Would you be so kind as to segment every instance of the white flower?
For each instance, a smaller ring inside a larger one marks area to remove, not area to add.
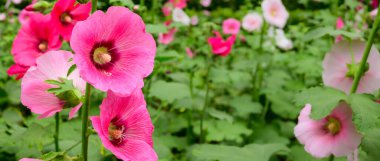
[[[184,24],[185,25],[189,25],[191,20],[190,19],[188,15],[181,9],[177,8],[176,7],[173,11],[173,21],[175,22],[179,22]]]
[[[276,33],[275,37],[276,45],[280,48],[284,50],[289,50],[293,48],[293,44],[291,40],[287,38],[283,30],[281,29],[276,29],[275,32]]]

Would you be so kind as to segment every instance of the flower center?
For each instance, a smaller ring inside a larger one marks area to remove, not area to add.
[[[120,142],[125,138],[125,133],[124,135],[125,130],[124,126],[121,126],[119,127],[111,123],[108,129],[108,132],[109,138],[111,141],[115,141]]]
[[[359,63],[355,64],[357,63],[350,63],[352,64],[347,64],[348,72],[347,70],[346,77],[348,77],[354,79],[355,77],[355,75],[359,69],[360,64]],[[369,65],[370,64],[366,63],[363,74],[369,70]]]
[[[42,52],[46,52],[48,48],[48,43],[45,41],[41,41],[38,46],[38,49]]]
[[[325,125],[325,129],[331,134],[335,135],[340,132],[341,128],[341,124],[340,121],[334,118],[330,117],[329,119],[328,117],[328,121]]]
[[[72,23],[72,18],[71,17],[68,13],[64,13],[62,14],[61,14],[60,18],[61,22],[65,23],[63,24],[68,24]]]
[[[270,13],[272,17],[273,15],[273,17],[277,15],[277,7],[273,7],[270,9]]]
[[[95,49],[93,55],[93,59],[97,64],[102,65],[106,64],[110,62],[111,62],[112,58],[106,47],[99,47]]]

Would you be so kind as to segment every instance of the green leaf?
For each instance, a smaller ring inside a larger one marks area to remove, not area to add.
[[[341,91],[328,87],[315,87],[304,90],[295,96],[295,102],[297,106],[305,106],[305,104],[311,104],[312,106],[311,118],[318,120],[323,118],[330,114],[333,109],[338,105],[340,101],[344,101],[348,99],[347,98],[346,94]]]
[[[236,111],[237,115],[241,117],[248,117],[250,113],[251,114],[255,113],[256,114],[261,112],[262,108],[263,108],[261,104],[257,102],[253,102],[251,99],[251,96],[247,95],[241,95],[243,96],[235,97],[230,101],[231,108],[232,106]]]
[[[110,3],[115,3],[119,2],[124,6],[129,7],[127,8],[132,8],[134,5],[133,1],[131,0],[110,0]]]
[[[353,111],[353,120],[355,124],[357,129],[360,131],[362,131],[370,129],[376,126],[376,123],[380,122],[379,121],[380,113],[380,104],[375,102],[370,96],[361,94],[353,94],[349,96],[348,102],[350,105]]]
[[[68,71],[67,76],[68,78],[72,72],[77,68],[76,64],[75,64],[71,66]]]
[[[155,34],[164,33],[168,32],[167,27],[163,24],[147,24],[146,27],[146,31],[152,34]]]
[[[303,41],[309,41],[315,39],[317,39],[326,35],[334,31],[335,29],[333,27],[329,26],[330,27],[323,27],[315,29],[307,33],[306,34],[303,39],[305,40]]]
[[[190,98],[190,93],[188,85],[180,83],[172,82],[167,82],[163,81],[159,80],[161,81],[157,81],[152,84],[149,95],[160,99],[167,102],[172,103],[176,100],[184,98]]]
[[[230,123],[232,123],[234,119],[232,116],[225,112],[217,110],[212,108],[213,109],[209,109],[208,112],[210,115],[221,120],[225,120],[229,122]]]
[[[380,138],[379,140],[380,129],[369,129],[365,134],[362,141],[362,145],[363,149],[367,154],[367,161],[378,161],[380,157],[379,148],[380,150]]]
[[[255,161],[268,161],[272,155],[273,155],[277,152],[282,151],[288,151],[288,149],[285,145],[281,144],[249,144],[242,148],[241,147],[222,145],[201,144],[199,145],[193,145],[189,153],[190,159],[191,160],[214,161],[214,160],[223,161],[248,161],[246,160]]]

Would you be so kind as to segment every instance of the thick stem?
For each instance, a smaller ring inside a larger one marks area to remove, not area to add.
[[[187,140],[188,144],[192,144],[193,142],[193,128],[192,121],[193,123],[192,116],[193,118],[192,114],[194,106],[194,102],[193,85],[193,80],[194,72],[191,72],[189,77],[190,81],[189,79],[189,85],[190,87],[189,88],[192,101],[191,108],[191,110],[187,110],[187,118],[188,116],[187,120],[188,122],[187,133]]]
[[[260,35],[259,50],[259,54],[262,54],[262,48],[264,40],[264,35],[266,28],[266,23],[264,22],[261,28]]]
[[[59,150],[59,131],[60,119],[60,115],[61,114],[57,113],[55,115],[55,126],[56,124],[55,129],[54,139],[55,147],[55,151],[58,152],[59,152],[60,148]]]
[[[97,9],[97,0],[91,0],[92,4],[92,13],[94,13]]]
[[[204,141],[204,132],[203,125],[204,117],[206,110],[206,109],[208,105],[209,88],[210,83],[209,82],[209,76],[210,66],[208,60],[205,61],[207,61],[206,64],[207,71],[206,76],[206,82],[205,80],[206,86],[206,93],[204,102],[204,106],[201,113],[200,128],[200,143],[203,143]]]
[[[334,161],[335,158],[334,155],[330,155],[329,160],[330,161]]]
[[[90,101],[91,85],[87,83],[86,85],[86,89],[84,105],[82,109],[83,109],[82,114],[83,114],[82,117],[82,152],[83,160],[86,161],[87,161],[88,145],[88,133],[87,135],[88,127],[88,119],[89,107]]]
[[[351,89],[350,93],[355,93],[358,87],[358,85],[363,74],[365,69],[365,65],[366,65],[369,54],[374,40],[374,38],[379,27],[380,21],[380,12],[378,12],[373,26],[370,33],[369,38],[366,45],[361,61],[357,72],[356,73],[354,78],[354,82]]]

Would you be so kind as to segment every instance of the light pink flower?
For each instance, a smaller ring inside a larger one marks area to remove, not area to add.
[[[214,32],[216,36],[217,37],[212,37],[208,38],[208,42],[209,44],[212,48],[212,52],[217,55],[223,56],[227,56],[230,52],[235,41],[236,36],[235,35],[231,35],[227,40],[223,40],[223,39],[219,32]]]
[[[213,0],[200,0],[200,4],[204,7],[209,7],[212,1]]]
[[[281,0],[264,0],[262,3],[263,15],[266,21],[270,24],[276,26],[280,28],[283,28],[285,25],[289,16],[289,14],[286,9]]]
[[[337,17],[339,18],[336,20],[336,29],[338,29],[338,30],[343,28],[345,25],[343,19],[341,17]],[[338,35],[335,40],[335,44],[336,43],[343,40],[343,36],[342,35]]]
[[[113,153],[116,157],[125,161],[156,161],[158,158],[153,148],[153,144],[152,135],[154,128],[147,110],[143,94],[141,89],[137,89],[128,96],[126,97],[120,97],[109,91],[106,98],[105,98],[100,106],[100,116],[94,116],[90,118],[95,130],[98,134],[104,146]]]
[[[179,22],[185,25],[189,25],[190,23],[190,19],[188,15],[181,9],[175,8],[173,11],[173,21],[178,22]]]
[[[21,101],[23,105],[30,109],[33,113],[40,114],[39,118],[44,118],[49,117],[60,111],[64,108],[65,104],[65,100],[60,100],[57,96],[51,93],[46,90],[53,88],[57,88],[57,85],[48,84],[45,80],[55,80],[60,81],[62,77],[63,79],[73,80],[73,86],[78,89],[81,94],[84,94],[85,83],[79,76],[78,70],[74,70],[68,78],[67,75],[70,67],[74,64],[70,59],[72,59],[73,55],[72,53],[65,51],[50,51],[38,58],[36,62],[36,66],[33,66],[27,71],[22,80],[21,97]],[[71,119],[79,109],[81,107],[81,103],[71,109],[69,116]]]
[[[20,160],[18,161],[42,161],[44,160],[30,158],[24,158]]]
[[[196,16],[192,16],[191,19],[191,24],[195,26],[196,24],[197,26],[199,19],[198,21],[198,16],[194,15]]]
[[[172,3],[172,5],[176,8],[182,9],[186,7],[187,5],[187,0],[169,0],[170,3]]]
[[[370,12],[370,16],[373,18],[375,18],[377,14],[378,10],[378,8],[375,9]]]
[[[0,13],[0,21],[4,21],[6,18],[6,14],[4,13]]]
[[[50,19],[50,15],[44,15],[37,13],[31,15],[30,19],[27,24],[22,25],[22,26],[14,40],[11,53],[14,55],[14,59],[16,63],[25,66],[31,66],[35,65],[35,60],[47,51],[56,50],[60,48],[62,43],[57,34],[56,30],[51,26]]]
[[[223,21],[222,28],[223,26],[223,33],[226,34],[231,34],[236,35],[240,30],[240,22],[238,20],[231,18],[228,19]]]
[[[91,10],[91,1],[86,4],[81,4],[76,2],[76,0],[58,0],[55,4],[53,9],[51,13],[52,21],[52,25],[56,28],[59,33],[64,39],[65,40],[69,41],[72,31],[73,28],[78,21],[82,21],[86,19],[87,19],[90,14]]]
[[[11,1],[15,4],[19,4],[23,1],[21,0],[13,0]]]
[[[352,111],[350,107],[346,103],[342,102],[334,109],[330,115],[320,120],[312,120],[309,116],[311,112],[312,107],[309,103],[303,108],[298,118],[298,123],[295,128],[294,131],[296,137],[300,143],[305,145],[305,150],[309,153],[315,157],[319,158],[328,157],[329,155],[333,155],[339,157],[348,155],[354,152],[358,147],[361,141],[361,136],[356,130],[354,125],[352,121]]]
[[[244,16],[242,24],[242,27],[246,30],[250,32],[255,31],[260,31],[263,23],[263,19],[261,15],[255,12],[253,12]]]
[[[80,72],[82,78],[91,84],[96,88],[102,91],[106,91],[110,90],[120,95],[128,95],[136,88],[142,88],[144,84],[143,78],[148,76],[152,72],[154,64],[154,59],[156,51],[156,45],[152,35],[145,31],[145,25],[141,17],[124,7],[113,6],[108,9],[106,13],[101,11],[97,11],[86,20],[78,22],[74,27],[71,39],[71,46],[75,53],[74,60]]]
[[[165,17],[166,16],[170,16],[171,13],[173,9],[173,5],[169,2],[168,2],[164,3],[164,4],[161,9]]]
[[[207,10],[203,10],[203,14],[206,16],[210,16],[211,14],[211,12]]]
[[[186,50],[186,54],[190,57],[188,58],[193,58],[195,55],[189,47],[188,47],[184,50]]]
[[[174,40],[174,36],[177,30],[175,29],[177,28],[172,28],[170,29],[169,29],[167,33],[160,33],[158,36],[158,42],[162,44],[165,44],[166,45],[170,43]]]
[[[14,64],[7,70],[7,74],[10,76],[14,76],[14,75],[16,76],[16,80],[18,80],[22,78],[29,68],[31,66],[25,66],[18,64]]]
[[[334,44],[330,52],[326,54],[323,63],[323,73],[322,77],[325,85],[339,89],[349,94],[353,81],[354,73],[356,72],[355,68],[357,68],[360,61],[362,57],[365,47],[365,43],[358,40],[354,40],[350,43],[349,41],[342,41],[338,43]],[[378,51],[375,46],[372,46],[368,60],[368,69],[362,76],[358,86],[357,93],[370,93],[375,91],[380,88],[380,56]]]

